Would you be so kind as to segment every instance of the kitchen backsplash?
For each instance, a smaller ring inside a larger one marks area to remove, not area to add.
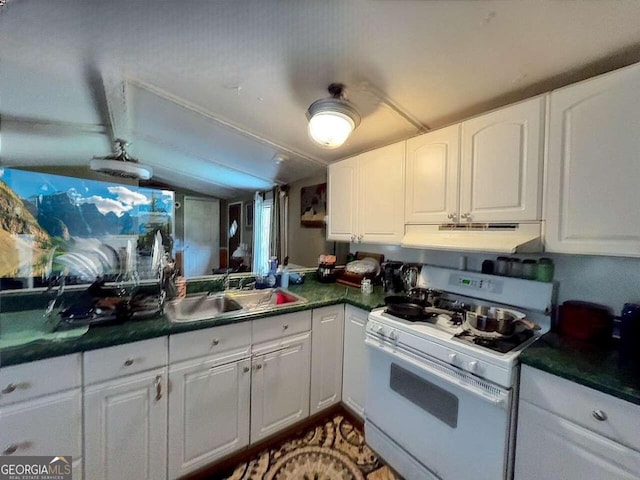
[[[512,256],[522,259],[530,258],[537,259],[544,257],[551,258],[555,265],[554,280],[557,284],[557,304],[570,299],[589,301],[610,306],[615,314],[619,314],[624,303],[631,302],[640,303],[640,259],[636,258],[556,254],[544,253],[542,254],[520,254]],[[395,246],[368,244],[351,245],[352,251],[364,251],[384,254],[386,259],[422,263],[451,268],[458,268],[461,256],[466,256],[467,270],[480,272],[482,261],[488,259],[495,260],[498,255],[475,253],[411,249]]]

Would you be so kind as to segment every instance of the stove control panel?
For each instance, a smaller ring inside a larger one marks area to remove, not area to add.
[[[491,279],[476,277],[472,275],[465,274],[451,273],[449,280],[449,285],[471,291],[485,291],[497,294],[502,293],[503,287],[503,281],[498,279]]]

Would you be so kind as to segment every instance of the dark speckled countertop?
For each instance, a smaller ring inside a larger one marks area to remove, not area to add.
[[[290,285],[290,291],[307,299],[305,304],[279,308],[271,311],[262,311],[235,317],[187,323],[172,323],[162,317],[149,320],[134,320],[116,324],[91,327],[87,333],[74,339],[52,340],[42,340],[15,347],[0,349],[0,366],[8,366],[58,356],[101,348],[167,335],[249,320],[342,303],[350,304],[363,309],[368,310],[384,305],[384,294],[381,287],[376,287],[371,295],[362,295],[359,289],[336,284],[325,284],[309,279],[302,285]],[[43,310],[34,310],[34,315],[42,316]],[[11,313],[4,313],[1,315],[11,315]]]
[[[564,338],[555,333],[547,333],[523,352],[520,358],[522,363],[619,398],[640,405],[640,358],[630,359],[624,359],[615,346],[598,346]]]

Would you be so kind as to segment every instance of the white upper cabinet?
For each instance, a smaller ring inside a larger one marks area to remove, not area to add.
[[[328,240],[345,241],[353,241],[358,228],[357,220],[358,194],[358,157],[354,157],[329,165],[328,170],[327,236]]]
[[[460,123],[407,140],[405,197],[405,220],[407,224],[438,224],[452,222],[510,222],[537,221],[541,220],[542,160],[544,136],[544,98],[538,97]]]
[[[367,243],[400,243],[404,234],[404,170],[405,142],[401,142],[367,152],[359,156],[360,173],[359,218],[359,229],[358,240]]]
[[[460,124],[415,137],[407,141],[405,197],[405,223],[430,224],[437,224],[456,220],[458,214],[459,192],[458,186],[459,172],[459,146]]]
[[[328,203],[327,240],[374,243],[400,243],[404,233],[404,166],[405,142],[400,142],[353,157],[330,165],[328,169]]]
[[[640,80],[640,65],[635,65],[555,91],[551,93],[545,216],[547,221],[545,241],[547,250],[554,252],[627,256],[640,256],[640,187]]]
[[[541,219],[542,158],[544,135],[544,97],[538,97],[462,122],[461,145],[460,200],[460,220],[474,222],[534,221]]]

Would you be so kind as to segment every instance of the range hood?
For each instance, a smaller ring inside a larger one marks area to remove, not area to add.
[[[405,234],[401,246],[409,248],[432,249],[462,251],[472,251],[509,254],[542,252],[541,223],[510,224],[488,223],[471,223],[469,224],[416,225],[406,225]]]

